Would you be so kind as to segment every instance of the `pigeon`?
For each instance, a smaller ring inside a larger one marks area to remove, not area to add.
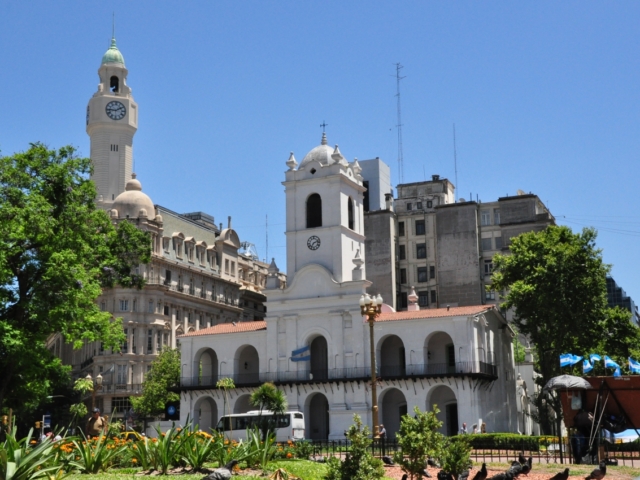
[[[487,474],[486,463],[483,463],[481,468],[476,474],[473,478],[473,480],[486,480],[487,478]]]
[[[525,464],[527,460],[526,459],[524,456],[524,452],[523,451],[519,454],[518,458],[518,462],[521,464]]]
[[[236,460],[232,460],[223,467],[222,468],[226,469],[231,472],[232,472],[233,468],[238,464],[238,461]]]
[[[529,469],[529,471],[532,470],[532,456],[530,456],[527,460],[526,464],[528,465]]]
[[[488,479],[489,480],[512,480],[515,478],[514,474],[510,471],[506,471],[508,472],[501,473],[493,476]]]
[[[408,480],[408,475],[406,474],[404,474],[401,479],[402,480]]]
[[[521,474],[524,475],[528,475],[531,469],[528,463],[527,463],[522,466]]]
[[[604,461],[599,464],[599,468],[594,469],[589,476],[585,477],[585,480],[602,480],[606,474],[606,464]]]
[[[425,468],[421,471],[421,475],[426,478],[430,478],[432,477],[428,472],[426,468]]]
[[[470,474],[470,470],[467,470],[458,475],[458,480],[468,480],[469,474]]]
[[[433,468],[439,468],[439,466],[433,459],[429,458],[427,461],[427,465]]]
[[[564,471],[557,474],[549,479],[550,480],[567,480],[569,476],[569,468],[566,468]]]
[[[392,457],[386,456],[381,456],[382,460],[386,465],[391,466],[395,465],[395,464],[391,458]]]
[[[516,462],[515,461],[509,469],[507,473],[510,473],[514,476],[511,478],[516,478],[521,474],[525,472],[523,472],[524,466]]]

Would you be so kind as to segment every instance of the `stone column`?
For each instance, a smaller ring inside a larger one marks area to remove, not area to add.
[[[177,311],[174,307],[170,310],[172,311],[171,326],[171,348],[174,349],[176,348],[176,339],[177,317]]]

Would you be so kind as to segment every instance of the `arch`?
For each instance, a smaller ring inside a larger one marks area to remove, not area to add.
[[[380,368],[380,375],[384,377],[404,376],[406,373],[406,360],[404,344],[402,340],[396,335],[389,335],[380,342],[380,350],[378,355]]]
[[[305,427],[306,429],[305,436],[312,440],[324,440],[328,439],[330,430],[329,415],[329,404],[326,396],[321,393],[315,393],[307,397],[305,404]]]
[[[233,409],[233,413],[236,414],[246,413],[254,408],[250,405],[250,394],[245,394],[239,396],[234,403]]]
[[[427,406],[427,410],[432,410],[434,405],[437,405],[440,412],[436,415],[443,424],[440,430],[444,435],[455,435],[458,430],[458,418],[457,399],[453,390],[444,384],[431,389],[428,396]]]
[[[432,334],[425,340],[424,357],[424,362],[426,366],[426,373],[433,374],[438,374],[455,373],[456,369],[456,355],[454,343],[450,335],[445,332],[440,331]]]
[[[194,405],[193,415],[194,423],[198,425],[200,430],[207,432],[210,432],[212,428],[216,426],[219,419],[217,405],[213,398],[207,396],[203,396],[196,401]]]
[[[316,193],[310,195],[307,199],[306,204],[306,228],[313,228],[322,227],[322,201],[320,195]]]
[[[320,381],[328,379],[328,345],[324,336],[318,335],[310,341],[310,370],[313,380]]]
[[[116,93],[120,91],[119,84],[119,78],[115,75],[110,77],[110,91]]]
[[[216,352],[210,348],[204,348],[198,351],[194,357],[194,375],[198,380],[197,385],[205,385],[212,386],[216,384],[218,377],[218,358]]]
[[[386,390],[382,393],[380,402],[382,409],[381,422],[384,426],[387,432],[387,438],[391,439],[395,438],[396,434],[400,429],[401,417],[407,414],[407,400],[403,393],[398,388],[391,388]]]
[[[235,362],[236,384],[255,384],[259,383],[259,356],[256,348],[251,345],[243,345],[236,351]]]
[[[348,228],[352,230],[354,230],[354,208],[353,201],[351,197],[348,197],[347,204],[348,202],[347,208],[348,206]]]

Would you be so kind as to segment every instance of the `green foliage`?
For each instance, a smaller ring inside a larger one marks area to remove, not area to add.
[[[53,477],[62,479],[64,476],[61,465],[55,462],[56,456],[53,442],[43,442],[33,447],[29,443],[34,431],[30,430],[28,436],[21,440],[16,440],[16,435],[17,429],[15,428],[8,433],[6,439],[0,446],[0,479],[5,480],[27,480]]]
[[[151,369],[147,374],[142,387],[142,395],[138,397],[129,397],[135,412],[141,415],[148,416],[158,415],[163,412],[167,403],[172,402],[179,401],[179,395],[169,389],[178,385],[180,380],[180,351],[176,349],[165,348],[151,364]]]
[[[525,233],[511,240],[509,255],[494,255],[494,270],[491,289],[508,291],[501,306],[515,311],[514,321],[519,332],[527,336],[535,347],[537,355],[537,370],[541,373],[540,384],[546,383],[549,379],[562,373],[559,364],[559,355],[563,353],[586,354],[597,352],[608,355],[623,365],[628,356],[638,352],[640,345],[640,330],[631,324],[629,312],[608,307],[606,295],[606,276],[611,267],[603,263],[601,250],[595,247],[596,233],[595,229],[586,228],[580,233],[573,233],[570,228],[563,226],[549,226],[544,231]],[[548,398],[544,406],[540,400],[536,406],[543,410],[549,406],[560,414],[559,397]],[[543,424],[544,431],[549,431],[549,425]],[[549,416],[543,413],[543,419]]]
[[[235,389],[235,384],[232,378],[224,377],[219,379],[216,383],[216,387],[223,389],[224,394],[223,397],[223,415],[227,415],[228,393],[229,389]],[[233,431],[231,427],[230,432],[230,436],[232,436]]]
[[[262,438],[261,432],[256,428],[251,428],[246,430],[247,440],[247,446],[248,452],[251,452],[251,456],[247,458],[247,464],[254,465],[264,470],[275,455],[277,447],[276,445],[274,432],[268,432],[264,440]]]
[[[3,380],[0,384],[0,411],[5,403],[16,410],[24,412],[35,407],[56,385],[68,382],[68,369],[46,349],[46,340],[57,332],[78,348],[85,341],[102,341],[107,348],[117,348],[124,338],[121,322],[113,319],[109,313],[100,311],[95,301],[104,286],[141,287],[144,279],[132,273],[137,265],[150,260],[150,243],[148,235],[124,220],[115,228],[106,214],[95,207],[96,190],[88,176],[91,166],[90,159],[76,157],[73,147],[50,150],[41,144],[32,144],[29,150],[6,157],[0,157],[0,300],[0,369],[3,373]]]
[[[308,459],[314,452],[314,448],[313,444],[309,441],[299,441],[294,443],[295,449],[295,454],[296,458],[303,459]]]
[[[540,445],[548,445],[550,438],[557,438],[555,437],[549,437],[527,436],[519,434],[503,433],[493,433],[485,434],[480,433],[476,434],[469,434],[465,435],[466,439],[470,442],[471,446],[476,449],[488,448],[495,448],[518,451],[539,451]]]
[[[354,424],[350,426],[347,432],[347,438],[350,443],[350,450],[346,453],[345,460],[341,461],[337,458],[333,457],[328,460],[328,471],[325,477],[326,480],[369,480],[380,479],[384,477],[384,469],[382,461],[373,457],[371,453],[370,448],[372,442],[371,433],[368,427],[363,425],[360,417],[356,414],[354,417]]]
[[[141,467],[143,471],[147,471],[152,468],[157,469],[157,464],[155,460],[153,441],[145,436],[135,442],[131,449],[132,458],[135,459],[135,464]]]
[[[432,411],[422,412],[418,407],[414,407],[414,416],[406,415],[402,417],[399,432],[395,433],[400,450],[394,453],[394,461],[412,478],[422,479],[421,471],[425,468],[425,458],[440,458],[442,454],[445,438],[438,430],[443,426],[436,416],[440,411],[435,404]]]
[[[187,465],[191,467],[195,471],[200,471],[203,469],[205,462],[209,462],[212,457],[216,446],[216,437],[200,434],[197,432],[190,431],[185,434],[187,438],[182,449],[182,458]]]
[[[450,473],[455,480],[458,480],[459,475],[468,470],[472,465],[470,454],[472,448],[467,435],[457,435],[447,439],[444,446],[441,458],[441,466],[444,471]]]
[[[96,439],[88,440],[83,436],[83,440],[75,439],[71,439],[74,445],[77,453],[77,457],[70,461],[69,465],[76,468],[83,473],[90,474],[95,474],[101,471],[106,471],[112,461],[127,447],[123,446],[116,447],[111,444],[106,436],[102,434]]]
[[[162,475],[166,475],[171,466],[179,465],[181,463],[183,448],[188,439],[188,435],[181,435],[182,429],[174,425],[166,432],[163,434],[157,426],[156,429],[158,436],[157,441],[153,442],[153,454],[155,467]],[[189,424],[186,428],[190,428]]]
[[[259,421],[264,441],[266,440],[268,431],[274,429],[278,416],[284,414],[288,406],[285,393],[277,389],[274,384],[268,382],[255,389],[250,398],[250,404],[260,409],[260,417],[264,410],[273,412],[271,419],[271,423]]]

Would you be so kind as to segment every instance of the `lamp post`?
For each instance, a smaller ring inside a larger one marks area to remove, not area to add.
[[[96,393],[97,390],[101,390],[102,388],[102,384],[103,378],[101,374],[99,373],[94,381],[90,373],[89,372],[85,378],[85,379],[91,382],[92,382],[93,387],[92,388],[92,412],[95,407]]]
[[[370,329],[370,343],[371,361],[370,359],[371,375],[372,411],[372,421],[373,425],[372,430],[373,434],[373,438],[379,438],[378,412],[376,384],[376,361],[374,339],[374,324],[375,320],[380,314],[383,300],[380,294],[372,298],[367,294],[361,296],[360,302],[361,314],[367,317]]]

